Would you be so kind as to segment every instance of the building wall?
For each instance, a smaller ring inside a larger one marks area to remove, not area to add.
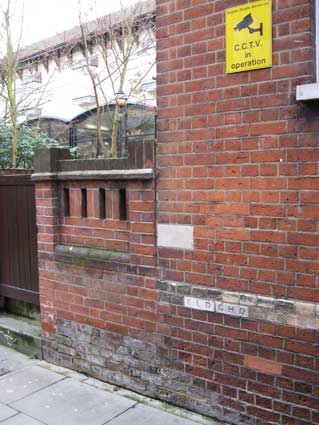
[[[318,320],[312,321],[319,302],[318,251],[318,104],[297,104],[295,86],[315,82],[314,15],[314,2],[307,0],[293,1],[273,0],[273,64],[271,68],[225,75],[225,9],[247,2],[241,0],[223,1],[159,0],[157,11],[158,61],[158,221],[169,225],[158,230],[177,234],[185,226],[191,229],[186,244],[194,249],[178,249],[165,241],[158,246],[159,264],[166,280],[180,282],[194,298],[214,299],[225,303],[221,308],[231,316],[177,307],[171,342],[176,350],[180,368],[191,375],[198,386],[217,392],[221,404],[260,419],[260,423],[318,423]],[[232,317],[236,312],[227,303],[246,306],[242,311],[248,318]],[[196,299],[187,303],[196,308]]]
[[[87,226],[75,207],[67,223],[61,217],[61,187],[68,183],[59,172],[53,181],[37,183],[37,198],[41,305],[45,358],[103,379],[234,424],[269,425],[299,425],[319,423],[319,380],[318,181],[318,104],[298,104],[295,99],[296,85],[314,82],[314,62],[313,3],[308,0],[291,1],[281,0],[273,1],[273,68],[230,75],[225,74],[224,10],[228,7],[239,5],[244,1],[157,0],[158,134],[155,165],[157,179],[128,181],[128,221],[125,233],[127,245],[118,249],[129,259],[82,256],[79,250],[82,246],[97,248],[94,238],[82,244],[79,239],[61,240],[61,229],[86,238]],[[97,191],[98,184],[91,180],[78,180],[74,177],[71,187],[77,194],[71,202],[75,202],[82,186]],[[98,231],[101,223],[91,221],[90,232]],[[118,225],[117,216],[105,222],[105,226]],[[66,251],[65,241],[73,248]],[[105,176],[105,187],[111,184]]]
[[[44,58],[35,59],[33,63],[22,64],[22,69],[16,82],[17,86],[17,98],[19,117],[20,121],[43,117],[57,118],[67,122],[84,112],[96,107],[93,85],[89,75],[84,56],[79,47],[77,42],[66,37],[62,42],[69,42],[69,46],[59,51],[51,52]],[[155,58],[156,51],[154,30],[149,25],[141,29],[132,48],[129,60],[123,89],[129,97],[129,102],[144,104],[152,106],[155,104],[155,95],[154,91],[145,90],[141,83],[151,82],[156,73]],[[89,51],[89,58],[90,68],[95,77],[100,104],[115,103],[115,93],[119,88],[119,79],[118,65],[116,61],[116,54],[120,56],[121,52],[107,48],[103,45],[96,45]],[[5,115],[5,103],[0,101],[0,114]],[[108,61],[109,71],[106,65],[106,57]]]
[[[273,2],[273,68],[225,75],[224,10],[241,2],[198,2],[192,7],[193,2],[181,2],[159,2],[158,31],[158,83],[159,107],[158,114],[159,144],[158,165],[160,170],[159,191],[159,223],[192,225],[194,229],[194,253],[180,252],[178,258],[163,248],[159,248],[159,257],[168,279],[263,295],[319,302],[318,281],[318,238],[317,234],[318,172],[318,105],[298,105],[295,100],[297,85],[313,81],[314,61],[311,2]]]

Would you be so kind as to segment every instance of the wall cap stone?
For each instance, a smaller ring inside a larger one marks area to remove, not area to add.
[[[146,168],[144,169],[132,169],[126,170],[122,169],[116,170],[99,170],[77,171],[64,172],[50,173],[51,172],[37,173],[33,174],[31,178],[34,181],[44,181],[67,180],[133,180],[149,180],[154,178],[154,170],[151,168]]]

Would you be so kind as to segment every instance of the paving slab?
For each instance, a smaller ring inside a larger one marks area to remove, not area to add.
[[[1,403],[0,404],[0,421],[1,421],[10,417],[17,414],[18,412],[15,410]]]
[[[227,425],[214,420],[138,394],[86,376],[68,369],[53,365],[43,361],[29,359],[23,355],[0,345],[0,425],[134,425]]]
[[[24,413],[49,425],[59,425],[63,424],[70,425],[103,425],[136,404],[136,402],[116,395],[105,392],[73,379],[67,378],[62,381],[29,396],[11,405],[11,406]]]
[[[18,414],[14,416],[2,422],[1,421],[1,425],[44,425],[43,422],[39,422],[39,421],[32,418],[23,414]]]
[[[131,425],[135,424],[142,425],[191,425],[196,425],[196,423],[192,421],[187,420],[174,415],[151,407],[138,404],[134,408],[130,409],[121,415],[110,422],[110,425]]]
[[[36,320],[20,317],[22,316],[11,315],[0,313],[0,344],[10,347],[27,355],[42,359],[41,336],[41,331],[40,322]]]
[[[1,346],[0,353],[0,372],[1,370],[0,376],[6,373],[12,372],[32,365],[36,364],[37,361],[35,359],[31,359],[26,356],[7,347]]]
[[[136,401],[140,405],[148,406],[153,408],[158,411],[163,412],[168,412],[179,418],[183,418],[191,422],[191,424],[212,425],[228,425],[224,422],[222,422],[208,417],[182,408],[182,407],[175,406],[163,401],[157,400],[137,393],[133,391],[110,384],[99,380],[95,378],[90,378],[86,377],[85,383],[108,392],[115,393],[119,396],[125,397]]]
[[[5,375],[0,378],[0,388],[4,389],[0,393],[0,403],[9,404],[21,399],[54,383],[63,379],[64,379],[64,376],[58,374],[44,369],[38,366],[33,366],[31,367],[25,368],[9,374]]]

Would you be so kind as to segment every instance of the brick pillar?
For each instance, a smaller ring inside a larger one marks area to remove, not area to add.
[[[53,148],[49,149],[41,149],[36,152],[34,163],[34,173],[31,179],[35,181],[36,211],[36,215],[38,234],[39,280],[39,284],[41,315],[41,323],[45,342],[49,333],[55,330],[54,322],[55,314],[55,309],[52,302],[53,298],[54,278],[54,274],[50,271],[49,266],[50,262],[47,260],[47,256],[53,253],[55,245],[58,243],[59,207],[59,196],[57,188],[57,184],[54,180],[54,175],[58,168],[58,160],[69,159],[69,151],[66,149],[60,149]]]

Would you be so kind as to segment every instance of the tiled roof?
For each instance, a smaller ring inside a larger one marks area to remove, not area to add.
[[[61,48],[66,47],[80,40],[81,38],[81,31],[80,26],[76,26],[71,29],[39,41],[22,49],[19,55],[21,63],[45,54],[49,54]],[[118,11],[100,18],[84,23],[84,27],[87,35],[93,34],[102,29],[100,28],[108,28],[110,25],[115,26],[123,21],[123,11]],[[148,0],[129,7],[125,9],[127,16],[134,12],[134,16],[141,17],[155,12],[156,4],[156,0]]]

